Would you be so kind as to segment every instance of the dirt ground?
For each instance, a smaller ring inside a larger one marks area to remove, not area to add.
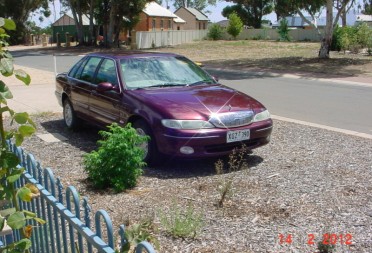
[[[364,53],[355,54],[348,52],[331,52],[331,59],[318,59],[318,52],[321,44],[317,42],[289,42],[246,40],[241,40],[237,41],[197,41],[192,43],[169,47],[144,50],[144,51],[170,52],[184,55],[194,61],[200,62],[209,67],[220,67],[232,69],[256,71],[267,71],[281,73],[287,73],[300,75],[305,74],[309,74],[318,77],[338,78],[349,77],[372,77],[372,57]],[[63,48],[57,49],[53,47],[42,50],[57,53],[86,53],[94,51],[115,51],[130,50],[126,48],[112,49],[85,47],[77,47]]]

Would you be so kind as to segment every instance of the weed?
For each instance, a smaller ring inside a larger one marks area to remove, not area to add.
[[[122,247],[121,251],[122,253],[133,252],[134,249],[140,242],[145,241],[149,242],[153,244],[158,251],[159,249],[159,242],[155,236],[154,235],[154,230],[156,230],[156,226],[155,228],[153,221],[153,218],[145,218],[144,220],[140,221],[140,223],[132,225],[125,230],[125,236],[126,242]]]
[[[202,214],[197,214],[192,206],[189,204],[186,210],[182,212],[180,207],[178,207],[177,203],[174,203],[171,209],[170,213],[166,214],[161,211],[159,215],[161,224],[165,228],[166,232],[174,237],[187,238],[195,238],[201,230],[203,226],[203,218]]]
[[[234,149],[229,156],[228,167],[228,172],[231,174],[226,178],[222,179],[219,183],[217,188],[220,195],[217,205],[219,208],[223,207],[224,202],[227,197],[232,195],[234,175],[230,173],[241,170],[243,167],[247,167],[245,160],[245,158],[249,151],[245,145],[242,145],[241,149]],[[224,164],[222,160],[218,160],[215,164],[215,170],[217,175],[221,175],[224,174]]]
[[[318,253],[332,253],[334,250],[335,249],[335,245],[329,244],[324,244],[324,242],[323,241],[319,241],[317,245]]]

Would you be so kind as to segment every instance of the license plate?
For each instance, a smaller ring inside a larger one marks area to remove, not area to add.
[[[241,130],[231,131],[227,132],[227,143],[240,141],[244,140],[248,140],[250,137],[250,130],[248,129],[243,129],[245,130]]]

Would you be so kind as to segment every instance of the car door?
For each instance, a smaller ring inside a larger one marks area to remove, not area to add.
[[[102,59],[101,57],[86,57],[81,61],[80,65],[78,64],[70,71],[69,76],[69,81],[71,89],[70,94],[70,98],[74,108],[79,117],[86,118],[90,117],[89,103],[89,99],[92,91],[96,87],[90,83],[94,80],[95,74],[97,68]]]
[[[90,112],[92,117],[101,124],[108,125],[114,122],[120,123],[119,121],[120,113],[120,109],[121,89],[119,83],[116,65],[115,60],[105,58],[101,63],[98,68],[96,73],[95,78],[92,83],[96,87],[92,90],[89,102],[90,106]],[[100,83],[105,83],[105,82],[113,85],[113,89],[103,91],[98,89],[97,88]]]

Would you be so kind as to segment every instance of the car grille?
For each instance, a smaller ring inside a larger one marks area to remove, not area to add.
[[[219,128],[231,128],[243,126],[248,125],[253,121],[254,116],[254,112],[250,110],[248,111],[230,112],[217,114],[210,117],[209,122],[213,124],[215,126]]]

